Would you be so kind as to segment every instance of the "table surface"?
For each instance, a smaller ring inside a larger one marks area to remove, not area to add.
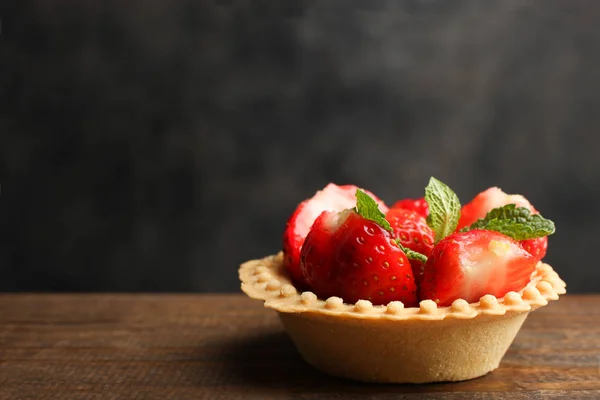
[[[417,399],[421,398],[452,399],[524,399],[541,398],[600,399],[600,295],[567,295],[530,315],[505,357],[499,369],[481,378],[463,382],[426,385],[387,385],[363,384],[327,376],[305,364],[282,329],[276,313],[241,295],[65,295],[0,294],[0,399],[7,399],[225,399],[259,398],[264,399]]]

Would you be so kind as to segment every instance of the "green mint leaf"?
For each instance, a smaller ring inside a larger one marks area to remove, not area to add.
[[[496,208],[487,213],[486,217],[475,222],[468,227],[460,231],[466,231],[476,229],[482,229],[496,231],[506,235],[518,241],[537,238],[549,235],[555,233],[555,226],[553,221],[544,218],[539,214],[531,214],[529,209],[522,207],[518,207],[514,204],[509,204],[502,207]]]
[[[401,244],[399,239],[396,239],[396,243],[400,248],[406,255],[409,260],[417,260],[423,263],[427,263],[427,257],[423,254],[405,247]]]
[[[362,190],[357,189],[356,193],[357,203],[355,209],[356,212],[364,218],[372,221],[376,223],[389,232],[393,232],[393,231],[389,223],[385,218],[385,214],[379,210],[377,202]]]
[[[428,185],[425,190],[425,199],[429,207],[429,214],[427,217],[427,223],[434,232],[436,243],[455,231],[460,217],[461,205],[457,195],[445,184],[433,177],[431,177]]]

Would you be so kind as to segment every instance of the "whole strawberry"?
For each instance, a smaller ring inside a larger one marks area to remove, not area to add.
[[[490,294],[500,298],[510,291],[519,291],[528,283],[535,268],[537,260],[520,246],[518,242],[503,234],[494,231],[477,229],[471,231],[455,233],[445,238],[435,246],[425,266],[423,279],[419,288],[419,299],[432,299],[440,306],[450,306],[454,300],[461,298],[469,302],[477,302],[483,295]]]
[[[404,199],[397,202],[393,204],[392,209],[406,209],[411,210],[416,212],[420,215],[426,218],[429,213],[429,207],[427,202],[424,197],[416,199]]]
[[[345,185],[341,186],[331,183],[324,188],[316,193],[313,197],[302,202],[299,205],[287,221],[285,230],[283,236],[283,244],[284,264],[293,281],[301,286],[305,283],[300,270],[300,252],[306,237],[312,225],[317,217],[324,211],[341,211],[353,207],[356,203],[356,198],[355,193],[358,188],[353,185]],[[371,193],[367,192],[377,201],[381,209],[387,211],[385,204]]]
[[[417,212],[412,210],[400,208],[391,208],[386,215],[386,219],[389,223],[393,231],[393,236],[398,239],[401,245],[416,252],[421,253],[428,258],[434,246],[434,234],[431,228],[427,224],[426,218]],[[423,262],[418,259],[412,259],[410,262],[417,285],[420,283],[423,272]]]
[[[320,297],[339,296],[347,303],[353,303],[361,299],[369,300],[374,304],[386,304],[393,300],[401,301],[407,306],[417,305],[416,286],[409,260],[390,232],[391,228],[387,225],[383,214],[377,207],[377,203],[363,192],[357,191],[357,207],[338,213],[323,213],[314,223],[304,243],[301,254],[300,266],[305,280],[311,289]]]

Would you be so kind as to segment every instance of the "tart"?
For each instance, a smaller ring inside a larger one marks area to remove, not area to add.
[[[276,311],[299,352],[307,362],[322,371],[335,376],[370,382],[395,383],[419,383],[445,381],[460,381],[478,377],[496,369],[529,313],[566,293],[565,284],[549,264],[539,262],[529,284],[520,292],[510,292],[500,299],[486,294],[477,303],[468,303],[461,299],[455,300],[450,307],[438,307],[432,300],[423,300],[418,307],[405,308],[399,301],[376,306],[367,300],[360,300],[353,304],[346,304],[338,297],[320,299],[311,291],[299,292],[290,280],[283,264],[283,253],[264,258],[245,262],[239,269],[242,290],[251,298],[265,301],[265,306]]]
[[[498,190],[487,191],[462,208],[455,193],[432,177],[424,199],[417,199],[412,211],[406,201],[396,202],[403,208],[400,213],[387,209],[379,199],[373,199],[360,190],[356,190],[355,209],[334,209],[341,204],[347,206],[348,191],[356,188],[347,186],[317,194],[318,203],[303,201],[287,224],[282,253],[246,262],[238,268],[242,291],[252,298],[264,301],[265,306],[276,311],[286,331],[305,360],[319,370],[335,376],[368,382],[395,383],[418,383],[467,380],[484,375],[496,369],[529,313],[566,293],[565,284],[551,266],[542,261],[547,245],[546,235],[553,233],[554,224],[540,216],[524,198],[519,197],[520,206],[506,203],[515,199]],[[296,220],[308,216],[309,220],[301,220],[302,236],[292,232]]]

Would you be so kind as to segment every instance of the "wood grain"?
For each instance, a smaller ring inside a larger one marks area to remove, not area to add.
[[[248,399],[415,399],[530,399],[543,398],[600,399],[600,295],[567,295],[560,300],[531,314],[497,371],[481,378],[459,383],[424,385],[382,385],[362,384],[330,377],[305,364],[282,329],[275,313],[241,295],[0,295],[0,399]]]

